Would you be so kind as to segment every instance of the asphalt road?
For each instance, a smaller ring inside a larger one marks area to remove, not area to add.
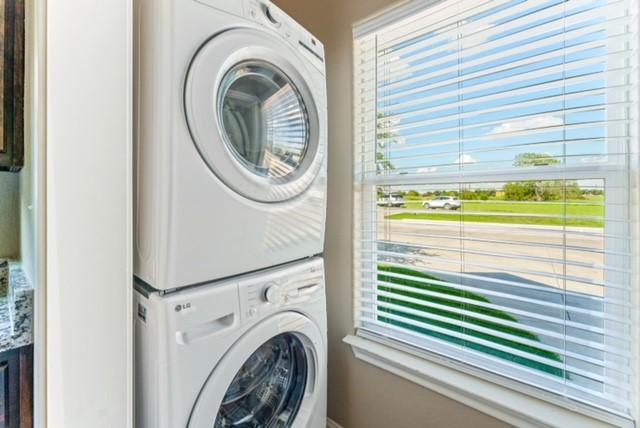
[[[380,223],[377,239],[388,243],[384,250],[402,254],[414,265],[454,273],[462,270],[510,277],[559,289],[596,296],[603,296],[603,287],[599,285],[604,281],[604,243],[603,230],[596,228],[567,228],[547,226],[482,223],[417,220],[388,220]],[[379,209],[379,219],[383,219],[391,210]]]

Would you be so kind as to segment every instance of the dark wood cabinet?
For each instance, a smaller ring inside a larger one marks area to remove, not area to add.
[[[29,345],[0,353],[0,428],[33,428],[33,346]]]
[[[0,15],[4,18],[0,24],[0,142],[0,170],[17,172],[24,166],[24,57],[25,49],[24,24],[25,20],[24,9],[24,0],[0,0],[0,8],[4,11]]]

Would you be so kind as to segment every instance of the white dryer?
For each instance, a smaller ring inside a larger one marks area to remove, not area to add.
[[[267,0],[135,0],[135,52],[134,107],[136,154],[136,224],[135,275],[156,289],[165,290],[188,286],[280,264],[322,253],[325,227],[327,122],[324,53],[322,43]]]
[[[149,293],[138,283],[135,300],[136,322],[136,428],[326,428],[326,340],[325,291],[322,258],[314,258],[282,267],[163,295],[158,292]]]

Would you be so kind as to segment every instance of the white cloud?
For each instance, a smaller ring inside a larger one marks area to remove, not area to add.
[[[517,121],[505,122],[491,130],[490,134],[497,134],[527,130],[532,129],[564,125],[563,119],[561,117],[551,116],[543,116]]]
[[[433,173],[438,171],[438,168],[436,167],[424,167],[417,169],[416,173]]]
[[[461,39],[460,44],[461,48],[471,48],[477,46],[482,43],[489,41],[490,33],[485,31],[494,28],[495,24],[488,23],[490,24],[474,24],[463,28],[459,36]],[[464,20],[461,24],[465,24]]]
[[[470,155],[463,153],[458,158],[455,163],[458,164],[472,164],[477,162],[475,158],[474,158]]]

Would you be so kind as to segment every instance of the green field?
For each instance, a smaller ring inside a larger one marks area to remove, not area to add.
[[[411,219],[416,220],[457,221],[465,220],[469,222],[537,225],[586,227],[603,228],[605,211],[601,197],[594,197],[590,199],[570,201],[566,204],[546,202],[504,202],[495,200],[481,201],[464,201],[461,209],[456,211],[432,210],[424,209],[422,205],[424,200],[407,201],[405,208],[424,212],[405,212],[384,216],[388,219],[397,220]],[[505,214],[517,214],[512,217]],[[533,214],[527,217],[526,214]]]
[[[459,297],[480,302],[490,303],[490,300],[480,295],[441,285],[429,284],[415,280],[399,278],[383,274],[386,272],[427,279],[439,280],[434,276],[414,270],[384,265],[378,265],[378,280],[436,293],[441,297],[426,296],[419,293],[394,289],[383,284],[378,285],[378,290],[397,295],[409,297],[452,308],[448,310],[406,302],[400,299],[378,296],[378,301],[390,303],[399,306],[450,319],[451,323],[406,313],[401,310],[378,307],[379,313],[385,313],[419,322],[425,327],[419,327],[380,315],[378,317],[379,321],[407,329],[431,337],[471,349],[560,377],[566,376],[562,369],[527,358],[499,350],[454,336],[431,330],[430,325],[441,329],[463,334],[522,351],[526,353],[558,362],[563,361],[558,354],[537,347],[519,343],[516,338],[523,338],[532,341],[539,341],[539,337],[523,328],[515,328],[467,315],[463,316],[456,312],[460,309],[501,320],[519,322],[516,318],[504,312],[471,304],[451,300],[451,297]],[[471,329],[459,326],[459,321],[514,336],[514,341]]]

